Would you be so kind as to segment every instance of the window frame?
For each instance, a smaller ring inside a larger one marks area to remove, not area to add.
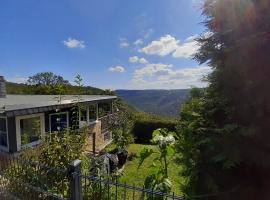
[[[36,141],[26,144],[22,145],[21,142],[21,135],[20,120],[33,118],[38,117],[40,118],[41,137],[41,138],[45,136],[45,113],[37,113],[39,114],[24,115],[20,116],[16,116],[16,131],[17,147],[17,151],[19,151],[23,148],[26,147],[30,147],[35,146],[41,143],[41,141],[40,139]]]
[[[88,124],[93,124],[97,122],[98,120],[98,103],[94,104],[89,104],[88,107]],[[95,120],[90,121],[90,106],[95,106],[95,113],[96,115]]]
[[[10,151],[9,150],[9,141],[8,126],[8,120],[7,116],[0,116],[1,119],[5,119],[6,123],[6,127],[7,141],[7,146],[4,146],[0,145],[0,149],[6,152]]]
[[[51,127],[52,129],[51,124],[51,116],[56,115],[62,114],[66,114],[67,120],[67,128],[69,128],[69,112],[61,112],[57,113],[53,113],[49,114],[49,130],[51,134],[52,132]]]

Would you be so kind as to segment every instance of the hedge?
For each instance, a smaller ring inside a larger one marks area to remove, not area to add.
[[[177,120],[175,119],[153,115],[142,113],[140,113],[135,115],[134,126],[132,132],[135,138],[135,143],[144,144],[150,144],[152,137],[152,135],[153,131],[159,128],[166,128],[171,131],[175,131],[176,123],[177,125]]]

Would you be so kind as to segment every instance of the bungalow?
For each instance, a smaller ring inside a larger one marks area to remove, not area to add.
[[[90,127],[89,142],[93,146],[88,150],[100,150],[111,141],[111,134],[108,129],[106,121],[108,116],[112,114],[112,107],[113,101],[117,98],[116,96],[94,95],[81,95],[78,97],[70,95],[64,95],[60,98],[56,95],[6,95],[6,84],[3,76],[0,76],[0,151],[11,152],[11,153],[19,151],[25,147],[34,146],[40,143],[43,136],[47,133],[56,131],[71,127],[73,123],[72,116],[74,108],[78,108],[77,103],[79,103],[79,121],[79,127],[87,126]]]

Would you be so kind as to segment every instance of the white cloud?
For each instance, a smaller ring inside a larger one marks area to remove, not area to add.
[[[145,64],[149,62],[144,58],[139,58],[138,56],[134,56],[129,58],[129,62],[134,63],[138,63]]]
[[[111,72],[122,73],[126,71],[124,67],[120,66],[116,66],[114,67],[110,67],[109,70]]]
[[[8,82],[21,83],[26,83],[28,79],[29,78],[18,76],[14,76],[16,77],[8,77],[7,80]]]
[[[189,67],[179,69],[175,69],[172,65],[162,64],[146,64],[143,68],[135,70],[133,76],[131,83],[131,88],[142,89],[171,89],[188,88],[192,86],[202,87],[207,85],[202,80],[203,76],[204,76],[211,72],[211,68],[207,66],[203,66]]]
[[[129,58],[129,62],[134,63],[138,62],[139,59],[138,56],[134,56]]]
[[[143,40],[142,39],[138,39],[133,43],[135,46],[139,46],[143,44]]]
[[[129,47],[129,44],[126,38],[120,38],[120,46],[119,44],[120,48],[125,48]]]
[[[145,64],[149,62],[144,58],[140,58],[139,61],[140,63]]]
[[[73,38],[68,38],[67,40],[63,41],[63,44],[69,48],[85,48],[85,46],[86,46],[84,41],[75,39]]]
[[[179,45],[178,46],[172,55],[174,56],[172,57],[181,58],[190,58],[197,52],[200,47],[197,41],[196,41],[192,38],[188,38],[183,44]]]
[[[178,46],[179,40],[177,40],[173,37],[170,35],[166,35],[160,38],[160,39],[156,41],[152,41],[150,44],[145,47],[140,49],[139,52],[146,53],[144,54],[154,55],[165,56],[175,51]]]
[[[173,57],[180,58],[191,58],[198,50],[200,46],[199,45],[197,41],[195,40],[198,36],[199,35],[194,35],[189,37],[182,43],[174,37],[170,35],[166,35],[162,37],[159,40],[153,41],[145,47],[142,48],[138,51],[140,52],[151,55],[155,55],[164,56],[171,54],[172,54]]]

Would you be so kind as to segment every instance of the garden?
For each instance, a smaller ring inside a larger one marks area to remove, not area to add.
[[[154,173],[155,169],[151,167],[153,163],[152,161],[155,159],[155,155],[152,155],[146,160],[145,161],[139,169],[138,167],[140,160],[139,156],[141,151],[146,148],[148,149],[152,149],[156,155],[157,153],[158,155],[158,150],[156,145],[134,144],[130,144],[128,148],[129,156],[121,173],[120,178],[120,182],[125,183],[129,185],[135,185],[141,187],[143,187],[144,183],[145,180],[148,175]],[[172,183],[172,187],[171,191],[178,195],[181,195],[180,188],[181,183],[183,180],[179,174],[180,174],[181,170],[181,166],[177,164],[174,161],[174,156],[169,156],[170,163],[168,169],[168,175],[170,178]],[[106,147],[106,151],[110,152],[117,147],[114,143]]]

